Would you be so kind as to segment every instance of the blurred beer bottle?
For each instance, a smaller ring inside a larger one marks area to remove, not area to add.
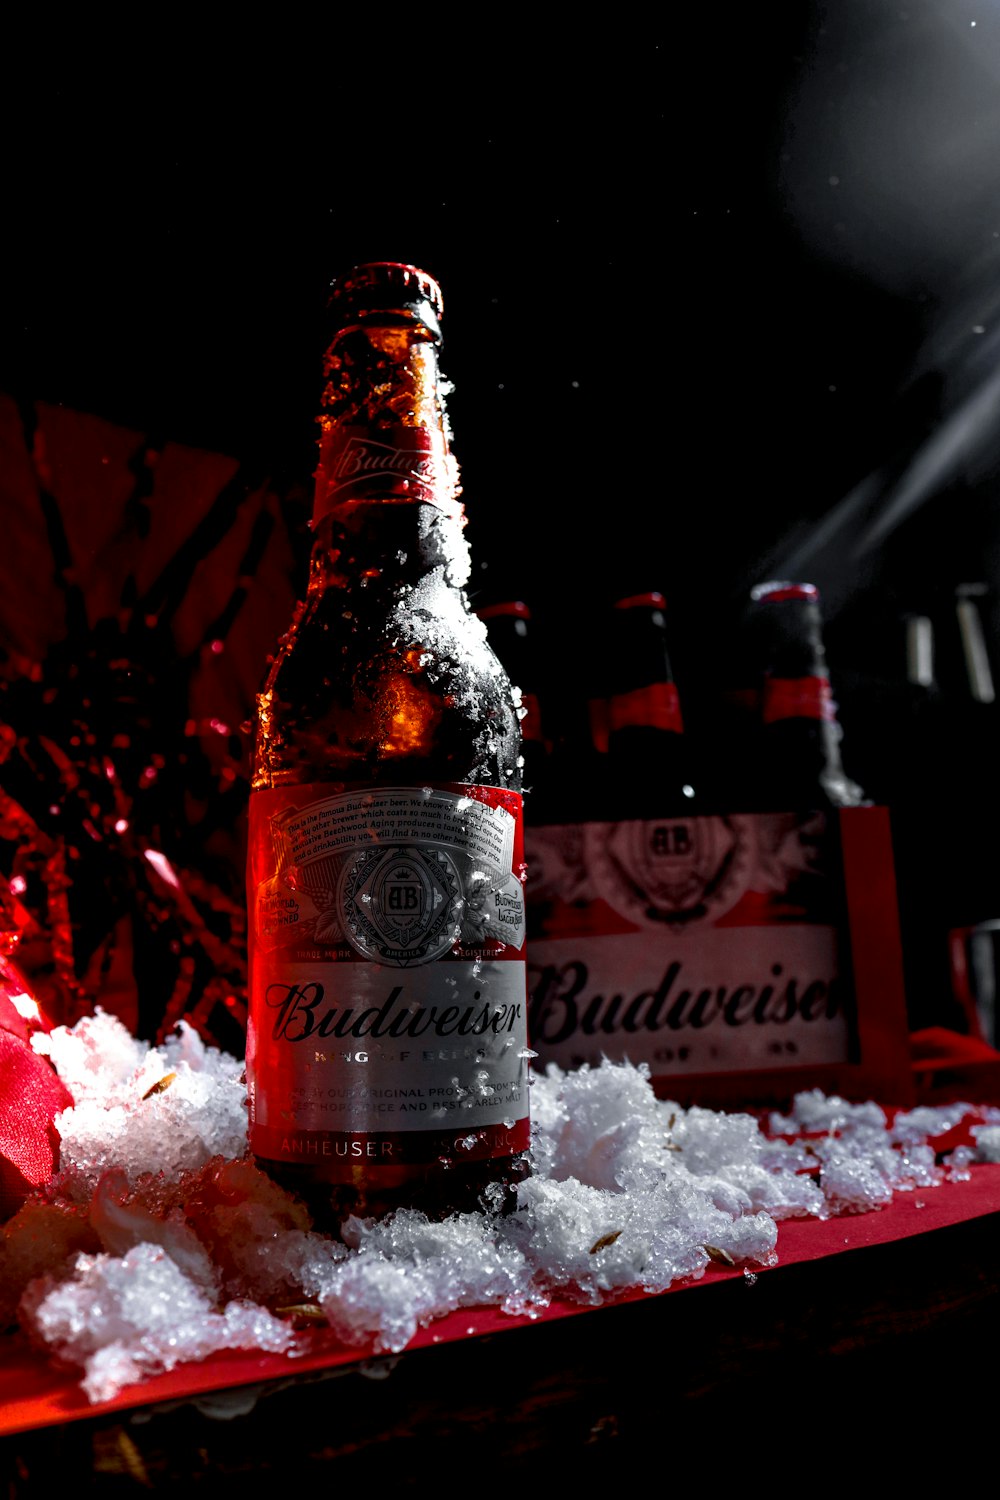
[[[947,931],[964,905],[952,899],[956,870],[943,890],[939,873],[954,863],[952,818],[933,813],[935,797],[950,801],[949,786],[955,775],[947,730],[948,710],[941,687],[941,612],[938,601],[911,597],[898,607],[892,623],[895,674],[882,684],[878,702],[874,706],[876,751],[871,761],[877,797],[891,808],[908,1016],[911,1032],[938,1025],[953,1030],[965,1030],[964,1017],[951,992]],[[945,680],[952,681],[952,665],[945,665]]]
[[[618,598],[611,608],[608,635],[608,696],[606,705],[608,777],[617,817],[694,816],[698,809],[691,754],[669,647],[665,596],[657,590]]]
[[[521,777],[526,821],[535,820],[545,792],[546,770],[551,746],[546,738],[541,696],[538,642],[532,638],[531,608],[522,599],[510,599],[484,605],[475,611],[485,625],[490,646],[507,674],[519,703],[521,738]]]
[[[844,771],[841,752],[842,731],[828,673],[818,588],[807,582],[769,581],[752,588],[746,625],[750,649],[759,665],[759,704],[755,742],[748,760],[748,776],[741,792],[750,801],[741,811],[781,811],[855,806],[865,802],[863,791]]]
[[[509,1207],[529,1143],[520,727],[511,685],[466,597],[470,560],[439,360],[442,302],[438,283],[414,265],[381,262],[357,266],[332,284],[308,588],[278,649],[258,700],[249,825],[250,999],[247,1058],[251,1151],[271,1174],[303,1195],[322,1227],[409,1204],[436,1216],[460,1209]]]

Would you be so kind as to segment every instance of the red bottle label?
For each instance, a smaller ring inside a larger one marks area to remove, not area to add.
[[[326,425],[322,433],[313,514],[314,525],[328,512],[371,500],[430,503],[457,519],[463,518],[458,466],[441,430],[416,427],[389,428],[375,432],[365,427]]]
[[[791,718],[808,718],[829,722],[835,721],[835,709],[829,680],[821,675],[792,678],[768,677],[763,684],[761,713],[764,724]]]
[[[675,683],[665,681],[648,684],[634,691],[613,695],[608,701],[608,731],[612,732],[631,727],[648,727],[678,733],[684,732],[678,691]]]
[[[514,1153],[529,1145],[521,796],[501,789],[456,785],[353,789],[311,784],[253,792],[249,812],[250,1006],[247,1051],[251,1151],[262,1158],[352,1171],[361,1161],[392,1167],[430,1161],[449,1151],[465,1161]]]

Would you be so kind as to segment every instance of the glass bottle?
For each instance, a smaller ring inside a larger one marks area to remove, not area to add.
[[[440,1218],[453,1211],[510,1208],[529,1145],[520,726],[511,684],[466,596],[470,559],[440,362],[442,298],[436,281],[413,265],[381,262],[357,266],[332,284],[308,585],[258,696],[249,824],[250,991],[247,1060],[251,1151],[266,1171],[304,1196],[318,1225],[334,1232],[347,1214],[380,1215],[406,1205]]]
[[[512,682],[520,698],[520,721],[522,744],[522,788],[525,800],[525,818],[529,823],[544,796],[549,748],[545,732],[539,685],[540,671],[536,643],[532,638],[531,609],[523,599],[507,599],[484,605],[477,610],[478,617],[485,623],[489,642]]]
[[[855,806],[865,800],[862,790],[844,771],[841,753],[842,731],[828,673],[818,588],[809,582],[768,581],[752,588],[748,623],[752,650],[761,666],[758,740],[753,761],[753,808],[764,810],[790,810]]]
[[[609,781],[615,789],[616,817],[692,817],[697,811],[691,753],[668,644],[665,596],[657,591],[618,598],[612,607],[609,629],[609,694],[607,702]]]

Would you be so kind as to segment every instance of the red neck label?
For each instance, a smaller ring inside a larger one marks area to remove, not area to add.
[[[647,727],[677,733],[683,733],[683,724],[678,691],[675,683],[660,681],[629,692],[611,696],[608,707],[608,728],[610,733],[632,727]]]
[[[387,503],[430,502],[458,521],[465,515],[458,497],[461,493],[458,466],[440,429],[398,426],[374,432],[366,427],[331,425],[324,427],[316,476],[313,518],[314,525],[332,511],[375,500]]]
[[[829,679],[822,676],[806,676],[793,678],[768,677],[764,684],[762,698],[762,719],[765,724],[793,718],[803,718],[831,722],[836,718]]]

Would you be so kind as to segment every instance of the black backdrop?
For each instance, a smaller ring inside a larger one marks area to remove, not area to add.
[[[867,505],[888,507],[887,465],[899,464],[984,373],[996,291],[1000,20],[995,6],[926,0],[891,7],[864,0],[797,0],[753,9],[733,3],[642,19],[602,15],[592,29],[519,17],[418,28],[391,20],[159,35],[147,42],[91,28],[38,36],[17,57],[5,96],[5,273],[0,284],[0,389],[58,402],[176,440],[263,461],[276,478],[307,476],[312,465],[326,286],[337,271],[364,257],[410,259],[436,274],[446,294],[445,361],[480,591],[531,595],[538,607],[576,612],[590,593],[638,584],[662,587],[675,602],[678,632],[694,655],[723,599],[794,556],[825,585],[831,624],[873,579],[885,580],[886,541],[849,561],[863,516],[822,550],[794,549],[861,481],[881,470]],[[945,561],[936,528],[930,579],[915,529],[891,567],[904,593],[980,567],[982,536],[964,556],[950,519]]]
[[[326,290],[335,273],[368,257],[415,261],[439,279],[446,299],[444,360],[474,560],[474,603],[516,593],[531,603],[563,666],[599,651],[600,603],[617,592],[659,587],[670,599],[677,673],[695,698],[726,675],[746,591],[764,576],[796,574],[821,585],[849,767],[879,800],[943,795],[958,773],[973,800],[990,784],[991,717],[970,720],[982,768],[967,757],[966,720],[946,770],[913,752],[901,619],[910,610],[948,611],[956,585],[979,582],[990,649],[996,640],[997,320],[1000,216],[1000,17],[996,4],[956,0],[789,0],[755,8],[727,1],[710,7],[546,19],[522,12],[463,19],[266,20],[133,36],[89,20],[39,31],[11,55],[4,101],[4,273],[0,283],[0,389],[22,402],[47,401],[263,466],[278,486],[306,483],[313,467]],[[927,879],[984,851],[936,844]]]

